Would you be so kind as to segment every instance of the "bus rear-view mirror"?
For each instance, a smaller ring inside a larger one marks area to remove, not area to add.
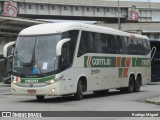
[[[9,49],[10,47],[15,45],[15,43],[17,42],[13,41],[8,43],[4,46],[3,51],[3,56],[4,58],[8,58],[8,56],[12,55],[10,54],[9,53]]]
[[[56,50],[56,55],[59,56],[62,54],[62,48],[63,44],[71,40],[70,38],[66,38],[61,40],[57,43]]]

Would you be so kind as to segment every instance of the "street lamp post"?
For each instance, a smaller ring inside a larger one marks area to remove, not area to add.
[[[118,29],[121,30],[120,19],[120,11],[119,4],[119,0],[118,1]]]

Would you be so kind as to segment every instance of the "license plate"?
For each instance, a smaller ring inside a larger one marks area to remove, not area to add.
[[[28,93],[36,93],[36,90],[28,90]]]

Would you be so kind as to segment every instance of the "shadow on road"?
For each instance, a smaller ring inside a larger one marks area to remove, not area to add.
[[[36,100],[36,98],[33,100],[19,101],[17,102],[24,102],[29,103],[27,102],[32,103],[47,103],[45,104],[52,103],[60,103],[69,102],[78,101],[77,99],[76,101],[73,95],[71,96],[72,95],[68,96],[56,97],[53,96],[53,97],[46,98],[42,101],[40,101]],[[136,93],[123,93],[119,91],[112,91],[104,95],[99,95],[91,93],[87,94],[86,93],[83,97],[83,100],[90,99],[102,98],[116,95],[117,97],[117,95],[132,94],[138,94]],[[137,93],[145,92],[147,91],[141,91]]]

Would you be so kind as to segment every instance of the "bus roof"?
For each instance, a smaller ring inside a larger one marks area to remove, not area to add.
[[[132,36],[139,38],[148,39],[148,37],[136,34],[129,33],[121,31],[107,27],[106,27],[95,25],[88,24],[76,22],[62,22],[60,23],[51,23],[35,25],[27,28],[23,30],[19,33],[20,36],[33,35],[39,35],[52,34],[59,33],[71,30],[82,30],[96,32],[110,34],[125,36],[131,37]]]

